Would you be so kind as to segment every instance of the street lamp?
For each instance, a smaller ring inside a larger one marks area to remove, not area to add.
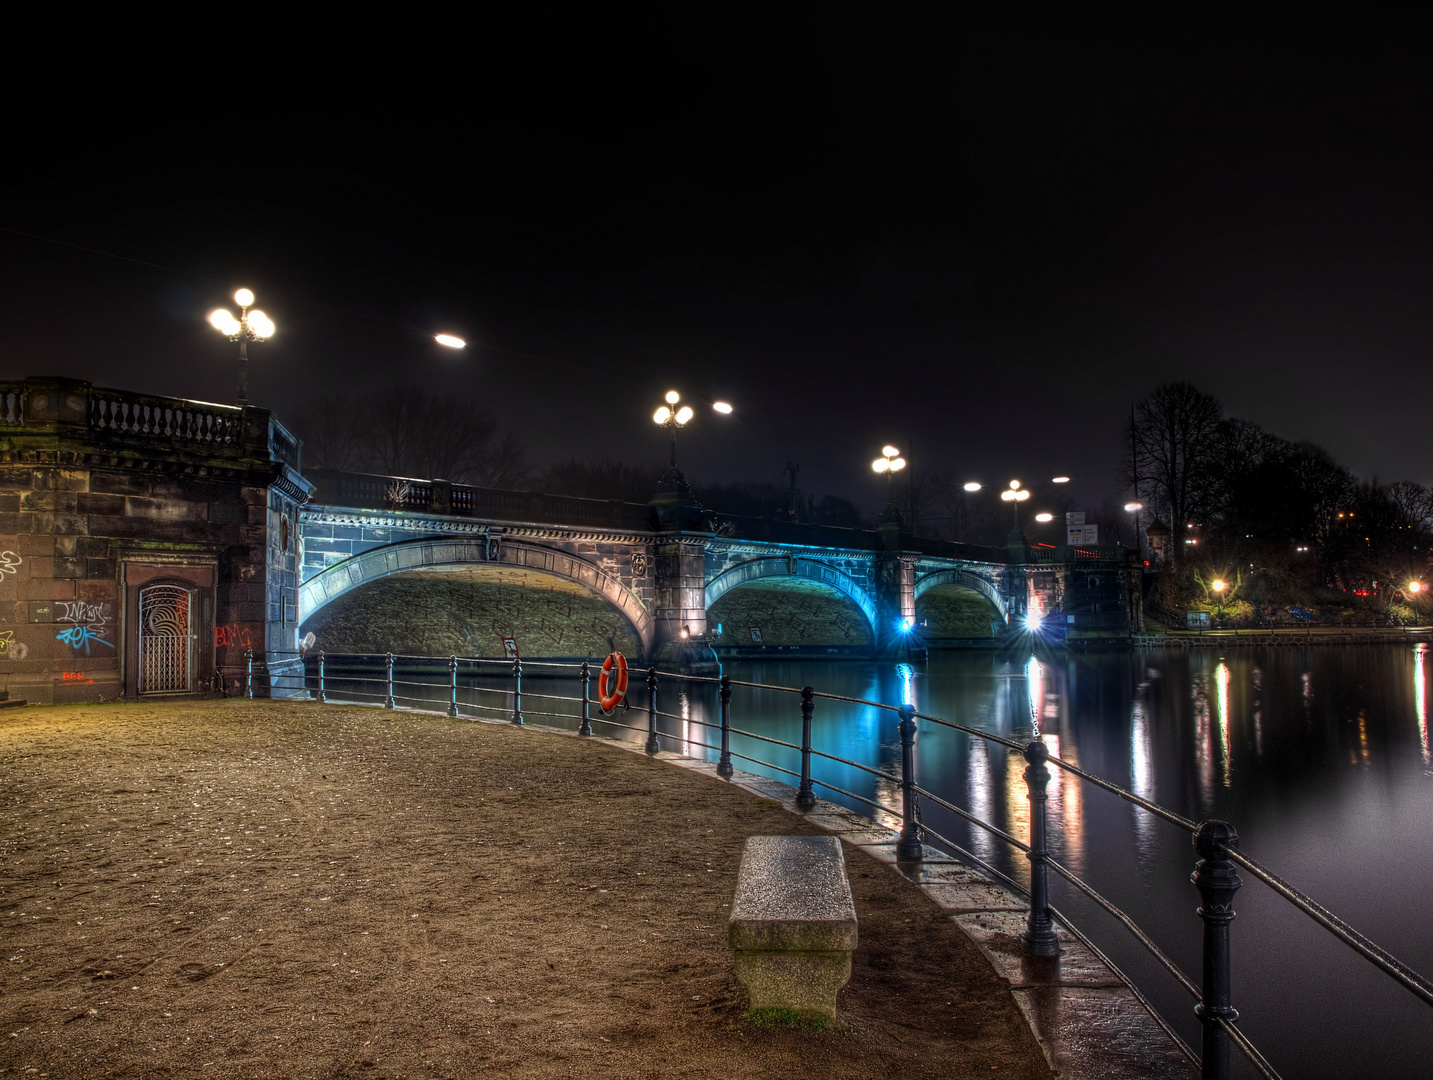
[[[882,456],[873,460],[871,466],[873,472],[887,476],[888,511],[895,509],[895,501],[893,484],[894,474],[904,469],[907,463],[895,446],[887,445],[882,448]]]
[[[666,392],[665,398],[666,405],[659,407],[653,415],[654,423],[667,428],[671,433],[671,452],[670,465],[674,470],[677,465],[677,431],[692,419],[694,412],[689,406],[678,406],[680,395],[676,390]]]
[[[1221,579],[1216,579],[1211,583],[1211,587],[1216,595],[1215,605],[1217,614],[1222,616],[1222,595],[1227,587],[1225,582]]]
[[[234,301],[240,308],[240,315],[237,319],[225,308],[215,309],[209,316],[209,321],[214,328],[239,344],[238,373],[238,404],[242,406],[250,404],[248,393],[248,370],[247,341],[261,341],[273,336],[276,326],[262,311],[251,308],[255,298],[253,292],[246,288],[239,288],[234,295]]]
[[[1021,503],[1029,499],[1030,493],[1028,489],[1022,489],[1020,480],[1011,480],[1008,489],[1001,492],[1000,498],[1010,503],[1012,507],[1012,540],[1019,536],[1019,527],[1018,508]]]
[[[680,405],[681,397],[677,391],[671,390],[664,395],[666,404],[658,408],[653,415],[653,422],[671,431],[671,469],[677,469],[677,431],[688,423],[696,415],[690,406]],[[729,415],[734,411],[732,405],[724,401],[712,402],[713,411],[723,415]]]

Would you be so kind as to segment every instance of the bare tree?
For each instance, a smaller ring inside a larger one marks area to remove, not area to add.
[[[1187,382],[1163,385],[1137,406],[1131,429],[1134,452],[1135,479],[1157,513],[1169,514],[1175,558],[1181,557],[1188,525],[1207,511],[1212,493],[1211,471],[1222,412],[1219,403]]]
[[[500,434],[492,417],[467,400],[436,395],[418,386],[400,385],[361,399],[329,398],[318,401],[297,416],[295,425],[305,440],[306,461],[313,466],[424,478],[436,478],[483,486],[512,486],[525,479],[528,471],[520,444],[511,434]]]

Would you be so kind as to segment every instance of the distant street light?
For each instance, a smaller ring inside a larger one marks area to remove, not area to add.
[[[261,311],[251,308],[255,298],[253,292],[246,288],[239,288],[234,295],[234,302],[242,309],[237,320],[228,309],[219,308],[209,314],[210,325],[240,345],[238,364],[238,405],[243,406],[250,404],[248,393],[248,370],[247,341],[259,341],[272,337],[276,330],[275,324]]]
[[[970,492],[972,493],[981,490],[983,485],[981,483],[972,481],[964,484],[963,488],[966,492]]]
[[[1070,483],[1070,478],[1067,476],[1057,476],[1052,478],[1052,482],[1058,484]]]
[[[455,335],[444,333],[434,335],[435,342],[445,347],[453,349],[461,349],[466,348],[467,343],[464,339]]]
[[[1029,499],[1030,493],[1028,489],[1022,489],[1020,480],[1011,480],[1008,489],[1001,492],[1000,498],[1010,503],[1012,507],[1012,540],[1019,535],[1019,527],[1018,508],[1021,503]]]
[[[1042,512],[1035,515],[1035,520],[1040,523],[1048,523],[1053,521],[1054,515],[1048,512]]]

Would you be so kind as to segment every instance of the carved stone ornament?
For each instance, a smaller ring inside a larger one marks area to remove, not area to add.
[[[645,578],[647,574],[647,556],[645,552],[635,552],[631,555],[630,564],[631,577],[635,578]]]

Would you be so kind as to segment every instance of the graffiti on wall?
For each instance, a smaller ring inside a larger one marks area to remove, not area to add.
[[[216,629],[215,643],[217,648],[230,647],[240,647],[246,649],[252,649],[252,640],[250,628],[241,628],[236,624],[219,625]]]
[[[0,579],[9,574],[16,574],[23,561],[22,557],[10,550],[0,551]]]
[[[56,603],[57,622],[71,624],[57,634],[56,639],[77,650],[83,648],[87,656],[91,654],[91,644],[96,643],[113,650],[115,646],[106,639],[112,606],[108,602],[90,603],[83,601],[61,601]]]

